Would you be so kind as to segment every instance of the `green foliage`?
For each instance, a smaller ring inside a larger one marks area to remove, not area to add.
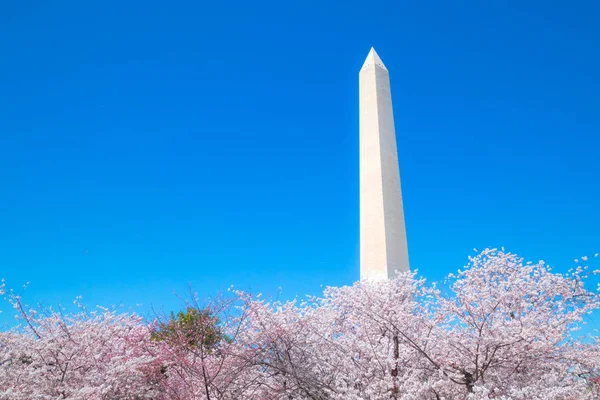
[[[228,340],[218,326],[218,318],[214,316],[210,309],[200,309],[192,307],[187,307],[185,311],[180,311],[176,314],[172,313],[167,321],[160,322],[152,335],[152,340],[165,341],[170,344],[177,345],[185,344],[188,349],[197,349],[201,348],[207,351],[212,351],[221,340]]]

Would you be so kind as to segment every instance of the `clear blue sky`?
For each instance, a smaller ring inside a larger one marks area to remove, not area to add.
[[[574,258],[600,251],[600,4],[595,1],[469,1],[297,1],[162,2],[154,1],[8,1],[0,2],[0,275],[14,288],[29,280],[28,299],[49,304],[68,303],[79,294],[89,304],[120,304],[175,309],[180,303],[172,291],[185,292],[189,282],[204,297],[232,285],[272,294],[281,286],[285,297],[318,293],[321,285],[348,285],[358,278],[358,71],[371,46],[375,46],[391,74],[411,264],[433,281],[462,266],[474,247],[503,246],[532,260],[545,259],[562,271],[571,267]]]

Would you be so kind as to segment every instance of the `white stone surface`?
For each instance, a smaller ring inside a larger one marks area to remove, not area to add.
[[[387,69],[372,47],[359,73],[360,123],[360,273],[361,279],[380,281],[393,277],[397,271],[409,271],[408,253],[403,206],[390,85],[389,74]]]

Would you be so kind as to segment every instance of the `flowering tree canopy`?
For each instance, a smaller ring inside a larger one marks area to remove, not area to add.
[[[153,374],[153,357],[145,351],[144,344],[148,342],[148,331],[138,317],[118,314],[107,311],[62,316],[58,312],[42,316],[28,315],[29,332],[0,332],[0,400],[67,399],[87,400],[92,399],[155,399],[156,391],[150,379]]]
[[[516,255],[496,250],[486,250],[476,256],[458,273],[449,275],[444,286],[429,285],[414,273],[404,273],[384,282],[360,281],[351,286],[327,288],[322,296],[286,302],[272,302],[237,291],[200,306],[196,303],[168,320],[145,323],[137,316],[105,310],[72,314],[28,309],[17,296],[8,294],[23,323],[20,328],[0,333],[0,400],[39,399],[154,399],[158,400],[317,399],[488,400],[592,400],[600,398],[600,338],[575,334],[587,315],[600,307],[599,294],[584,287],[588,271],[583,266],[563,275],[554,272],[542,262],[526,263]]]

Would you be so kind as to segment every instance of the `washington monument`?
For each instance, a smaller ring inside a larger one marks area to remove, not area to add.
[[[387,69],[372,47],[359,73],[360,142],[360,279],[379,281],[393,277],[397,271],[409,271],[409,266],[406,233],[394,123],[389,76]]]

